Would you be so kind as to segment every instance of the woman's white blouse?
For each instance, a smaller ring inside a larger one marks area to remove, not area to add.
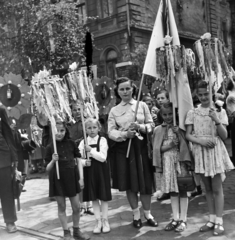
[[[127,138],[127,131],[129,127],[131,122],[135,122],[134,115],[137,101],[133,99],[130,102],[126,103],[122,101],[121,103],[111,109],[108,120],[108,132],[109,138],[117,142],[125,141]],[[150,112],[146,103],[140,101],[137,113],[137,121],[140,125],[140,130],[141,132],[145,132],[145,126],[147,126],[148,132],[152,131],[152,129],[154,125]]]

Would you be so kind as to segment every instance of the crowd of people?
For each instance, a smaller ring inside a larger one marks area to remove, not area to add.
[[[155,175],[159,174],[161,181],[159,187],[163,195],[160,199],[170,198],[172,210],[172,219],[165,227],[166,231],[183,232],[187,227],[188,200],[187,189],[182,189],[179,183],[179,178],[187,177],[196,180],[196,192],[200,194],[200,178],[205,187],[209,216],[209,220],[200,228],[200,232],[212,231],[215,236],[224,234],[223,219],[224,196],[222,184],[225,178],[225,172],[235,169],[227,152],[224,142],[228,135],[227,129],[228,119],[226,112],[222,107],[214,103],[212,109],[210,105],[208,82],[199,81],[196,91],[200,104],[188,112],[185,121],[186,131],[181,130],[173,120],[173,107],[167,91],[163,90],[158,93],[156,100],[149,96],[144,96],[139,103],[136,119],[134,119],[137,101],[135,99],[137,89],[130,79],[123,77],[116,80],[115,94],[120,101],[116,106],[111,109],[108,119],[108,133],[102,133],[100,124],[97,119],[87,118],[85,122],[86,139],[83,139],[83,130],[81,121],[80,104],[74,103],[71,107],[76,123],[68,125],[60,120],[56,122],[57,133],[56,138],[57,153],[55,154],[50,132],[50,126],[45,127],[43,135],[47,140],[45,153],[46,169],[49,174],[49,197],[54,197],[58,206],[58,217],[64,232],[64,239],[89,239],[90,237],[81,231],[79,225],[81,210],[94,215],[96,222],[93,232],[94,234],[107,233],[111,231],[108,219],[108,202],[112,200],[111,188],[126,192],[126,196],[132,210],[133,218],[133,227],[142,228],[142,222],[138,203],[140,199],[147,224],[153,227],[157,227],[158,223],[151,212],[151,198],[156,189]],[[0,194],[4,218],[8,232],[15,232],[17,229],[15,225],[16,217],[13,194],[11,190],[11,174],[16,165],[17,157],[15,142],[7,117],[5,110],[0,109],[1,118],[0,137],[0,151],[5,157],[0,160]],[[72,207],[73,237],[68,227],[65,198],[69,198]],[[56,163],[58,163],[60,178],[58,181],[56,170]]]

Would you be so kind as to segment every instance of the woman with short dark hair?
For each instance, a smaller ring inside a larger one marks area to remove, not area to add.
[[[117,79],[115,92],[121,98],[121,102],[110,110],[108,121],[108,132],[109,138],[115,142],[114,146],[115,150],[114,159],[112,159],[112,170],[113,188],[122,191],[126,191],[128,201],[133,211],[134,218],[133,223],[134,227],[139,228],[143,225],[140,218],[140,212],[138,206],[138,193],[140,193],[140,198],[144,211],[144,215],[149,225],[156,227],[157,223],[154,219],[150,212],[151,202],[151,194],[155,191],[153,169],[152,163],[148,157],[146,132],[151,132],[154,125],[151,115],[147,106],[144,102],[139,102],[139,105],[136,118],[135,120],[134,117],[137,101],[133,99],[134,90],[133,83],[130,79],[124,77]],[[132,142],[128,159],[126,156],[128,145],[130,138]]]

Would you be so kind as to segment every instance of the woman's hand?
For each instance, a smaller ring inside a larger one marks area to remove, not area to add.
[[[220,123],[220,121],[217,115],[215,110],[212,108],[210,108],[209,113],[209,117],[216,123]]]
[[[90,167],[91,165],[91,160],[89,159],[90,160],[86,160],[85,165],[86,167]]]
[[[54,153],[52,156],[52,160],[53,162],[57,162],[59,159],[59,158],[58,154]]]
[[[80,188],[83,189],[84,189],[84,181],[85,180],[81,179],[79,181]]]
[[[215,141],[211,140],[209,140],[201,139],[200,141],[200,145],[201,145],[208,148],[214,148],[215,146]]]
[[[136,131],[140,129],[140,124],[139,124],[136,122],[131,122],[131,125],[130,123],[129,129],[133,130],[137,130]]]
[[[137,131],[128,129],[127,134],[127,138],[134,138],[136,134],[136,132]]]
[[[85,150],[86,152],[90,152],[92,148],[88,145],[85,145]]]

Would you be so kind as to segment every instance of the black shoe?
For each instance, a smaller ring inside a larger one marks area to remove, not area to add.
[[[81,232],[79,228],[74,228],[73,226],[73,236],[75,240],[89,240],[90,238],[90,236],[86,234]]]
[[[133,220],[133,226],[136,228],[141,228],[142,227],[142,223],[141,219],[137,220]]]
[[[151,219],[147,219],[145,216],[145,218],[147,221],[147,223],[149,226],[156,227],[158,226],[158,223],[153,219],[155,218]]]
[[[162,196],[157,198],[158,201],[162,201],[165,200],[170,199],[170,194],[168,193],[164,193]]]

